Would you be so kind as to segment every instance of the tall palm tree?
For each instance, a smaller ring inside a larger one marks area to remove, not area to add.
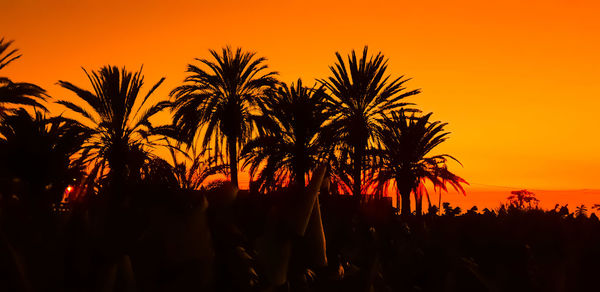
[[[401,101],[402,99],[420,93],[420,89],[407,91],[404,85],[409,79],[403,76],[393,79],[386,75],[387,61],[381,51],[374,56],[368,56],[368,49],[365,45],[362,56],[358,59],[354,50],[347,58],[347,64],[339,53],[336,53],[337,63],[329,67],[333,76],[319,81],[331,92],[331,96],[328,100],[329,108],[333,117],[329,128],[334,129],[333,134],[328,136],[334,137],[339,145],[350,153],[353,185],[353,194],[358,197],[361,193],[361,176],[367,147],[374,137],[375,131],[378,127],[378,122],[381,117],[408,104]]]
[[[259,105],[262,112],[262,118],[259,123],[261,134],[248,142],[241,152],[245,160],[243,167],[250,165],[250,172],[253,177],[260,166],[264,165],[258,176],[259,189],[263,190],[282,185],[286,182],[294,182],[300,187],[304,187],[306,183],[305,175],[316,167],[320,156],[325,153],[319,136],[321,128],[328,119],[324,106],[325,95],[322,88],[313,88],[304,87],[300,78],[296,84],[287,85],[283,84],[266,96]]]
[[[5,112],[4,104],[15,105],[27,105],[36,107],[45,111],[46,109],[40,102],[47,97],[45,90],[38,86],[33,84],[20,82],[14,82],[5,77],[0,77],[0,112]],[[0,41],[0,70],[9,64],[22,56],[22,55],[18,53],[18,49],[14,49],[10,50],[9,48],[13,41],[6,41],[3,37]]]
[[[400,198],[397,198],[397,205],[401,207],[401,214],[406,215],[410,214],[410,194],[414,192],[418,201],[423,193],[424,183],[428,180],[432,182],[434,186],[444,188],[447,183],[464,192],[462,184],[468,182],[449,171],[446,164],[448,159],[457,160],[448,154],[444,154],[428,156],[431,151],[446,140],[449,133],[444,131],[446,124],[438,121],[430,122],[431,113],[419,117],[414,114],[409,115],[403,110],[392,112],[390,117],[384,117],[381,122],[382,126],[378,129],[377,134],[381,145],[372,152],[377,161],[373,165],[376,170],[374,181],[380,193],[387,189],[390,183],[394,186]],[[417,215],[421,212],[419,203],[417,203]]]
[[[219,157],[223,162],[221,148],[226,147],[232,185],[238,186],[238,151],[242,146],[252,135],[255,116],[253,112],[260,97],[277,83],[274,77],[277,73],[268,70],[266,59],[255,57],[255,52],[243,52],[240,47],[234,51],[227,47],[220,54],[214,50],[209,51],[215,61],[204,59],[197,59],[205,68],[190,64],[187,69],[189,75],[184,79],[185,84],[174,89],[171,93],[175,98],[174,105],[174,123],[181,132],[182,138],[186,143],[191,144],[199,134],[203,133],[202,147],[207,150],[212,143],[212,157]]]
[[[154,103],[149,103],[149,98],[165,79],[163,78],[153,85],[146,95],[140,97],[140,90],[144,83],[142,71],[132,72],[112,66],[105,66],[91,73],[83,69],[92,85],[93,91],[88,91],[65,81],[59,81],[59,85],[75,93],[79,98],[78,103],[65,100],[56,101],[80,116],[83,124],[87,125],[92,132],[91,136],[84,145],[81,157],[85,162],[95,165],[92,172],[102,175],[102,171],[97,170],[108,168],[109,184],[120,185],[126,181],[126,179],[139,174],[140,165],[145,159],[140,157],[148,154],[148,147],[154,145],[151,134],[155,128],[150,121],[153,116],[170,105],[170,102],[165,100]]]

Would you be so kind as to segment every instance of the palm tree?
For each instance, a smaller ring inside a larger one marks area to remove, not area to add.
[[[45,110],[47,109],[40,103],[40,100],[44,100],[47,96],[45,90],[38,86],[30,83],[13,82],[8,78],[4,77],[0,77],[0,113],[6,111],[2,104],[17,105],[27,105],[36,107]],[[22,55],[18,53],[18,49],[9,50],[9,47],[14,41],[6,41],[3,37],[0,41],[0,70],[9,64],[22,56]]]
[[[69,82],[59,80],[59,85],[75,93],[79,98],[79,104],[70,101],[62,100],[57,102],[79,115],[92,133],[91,137],[86,141],[81,154],[82,161],[93,164],[94,168],[91,172],[101,175],[107,166],[109,170],[108,176],[109,184],[120,186],[128,179],[140,175],[140,169],[149,154],[148,147],[156,144],[150,138],[156,128],[150,123],[150,118],[170,105],[170,101],[164,101],[148,104],[149,97],[165,79],[163,78],[153,85],[146,95],[140,98],[140,91],[143,84],[143,76],[140,71],[134,73],[112,66],[104,66],[100,70],[89,73],[83,69],[94,89],[89,91],[76,86]]]
[[[331,92],[331,97],[327,99],[332,118],[329,128],[334,130],[331,136],[336,140],[336,144],[350,152],[351,172],[353,183],[353,194],[358,197],[361,193],[361,176],[367,147],[374,138],[375,131],[378,127],[378,120],[392,111],[408,105],[401,99],[420,93],[419,89],[407,91],[404,85],[408,80],[402,76],[392,79],[386,74],[387,66],[387,61],[381,52],[374,56],[368,56],[368,49],[365,45],[362,56],[358,60],[354,50],[349,57],[347,65],[339,53],[336,53],[338,63],[329,67],[333,76],[319,81]]]
[[[588,211],[587,207],[583,204],[581,205],[576,207],[576,209],[575,213],[577,217],[587,217],[587,211]]]
[[[52,203],[59,203],[67,186],[73,183],[73,180],[81,178],[84,169],[82,165],[71,161],[71,157],[79,150],[90,133],[80,124],[72,120],[59,117],[48,118],[42,113],[38,111],[31,115],[24,108],[10,110],[10,114],[5,115],[0,127],[0,194],[4,194],[6,199],[15,194],[21,203],[32,206],[47,208]]]
[[[320,156],[325,152],[319,136],[321,128],[328,118],[325,112],[324,104],[325,94],[321,88],[313,88],[304,87],[300,78],[296,84],[287,85],[283,84],[266,96],[259,105],[262,112],[262,118],[259,124],[261,131],[261,135],[249,141],[241,152],[245,160],[243,167],[250,165],[250,171],[252,178],[260,166],[264,165],[258,176],[257,182],[261,191],[283,185],[286,182],[293,182],[300,187],[305,187],[306,181],[305,176],[316,167]]]
[[[185,84],[174,89],[171,93],[175,98],[174,105],[174,123],[181,132],[183,140],[190,145],[198,135],[203,134],[202,147],[207,150],[212,141],[212,157],[219,157],[223,162],[221,150],[224,146],[228,154],[231,181],[234,186],[238,187],[238,150],[251,137],[253,130],[252,124],[255,118],[253,111],[259,98],[263,96],[266,91],[271,89],[277,82],[273,77],[278,73],[269,71],[265,58],[256,58],[254,52],[242,52],[241,47],[234,51],[227,47],[222,49],[221,54],[214,50],[209,51],[215,61],[204,59],[195,59],[208,68],[203,68],[190,64],[187,69],[189,76],[184,80]]]
[[[422,196],[425,182],[428,180],[432,182],[434,186],[446,189],[445,185],[449,184],[464,193],[462,184],[467,182],[449,171],[446,165],[447,159],[458,160],[447,154],[427,156],[433,149],[446,140],[449,133],[443,131],[446,124],[438,121],[429,122],[432,113],[418,117],[414,113],[409,116],[404,110],[391,113],[391,117],[384,117],[381,122],[382,126],[377,132],[380,145],[372,152],[377,161],[372,165],[376,170],[374,182],[379,193],[383,193],[392,182],[399,196],[397,203],[402,208],[400,212],[404,215],[410,214],[410,194],[414,192],[417,199],[417,215],[421,213],[419,201]]]

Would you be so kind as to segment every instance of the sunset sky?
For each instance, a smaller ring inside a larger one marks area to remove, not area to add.
[[[599,119],[600,101],[600,7],[597,1],[461,1],[234,1],[230,0],[216,1],[66,1],[1,0],[0,35],[14,42],[24,56],[3,70],[1,74],[14,80],[36,83],[58,98],[71,98],[73,94],[55,84],[59,79],[70,81],[85,88],[90,88],[81,67],[96,69],[105,64],[124,66],[132,70],[144,65],[147,88],[163,76],[168,78],[154,96],[163,97],[183,80],[186,65],[196,57],[208,57],[208,49],[218,49],[226,45],[239,46],[267,57],[269,66],[280,73],[281,80],[292,82],[301,77],[307,85],[330,74],[328,66],[335,62],[335,51],[346,54],[367,44],[372,52],[381,51],[389,58],[389,72],[394,76],[404,75],[413,79],[407,84],[409,88],[421,88],[423,93],[410,99],[423,111],[434,112],[433,118],[450,123],[451,138],[438,150],[456,156],[465,167],[453,163],[452,168],[472,184],[465,199],[452,192],[443,198],[462,206],[473,205],[494,207],[513,190],[525,188],[537,191],[545,208],[559,201],[570,205],[600,203],[600,146]]]

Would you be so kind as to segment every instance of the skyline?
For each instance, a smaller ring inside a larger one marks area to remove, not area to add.
[[[55,98],[68,98],[73,96],[55,83],[59,80],[68,80],[80,86],[88,86],[81,68],[94,70],[105,64],[125,66],[133,71],[143,64],[146,84],[152,84],[164,76],[168,78],[153,97],[163,97],[183,81],[185,65],[208,55],[208,49],[219,49],[225,45],[240,46],[267,58],[271,69],[279,72],[282,81],[291,82],[301,77],[308,86],[317,78],[327,77],[337,51],[344,55],[367,44],[372,52],[382,51],[388,59],[391,76],[404,75],[411,78],[407,88],[421,88],[423,93],[407,99],[425,112],[434,112],[433,118],[449,123],[450,139],[437,150],[441,153],[451,153],[463,163],[464,167],[452,163],[452,169],[472,184],[468,192],[491,185],[542,190],[600,189],[595,171],[600,165],[600,155],[597,151],[600,138],[594,136],[595,110],[600,108],[598,78],[600,37],[592,33],[600,27],[600,21],[593,19],[593,3],[556,1],[544,6],[534,2],[519,5],[514,1],[495,5],[478,3],[445,4],[428,1],[425,5],[376,1],[381,6],[355,7],[351,0],[336,13],[330,1],[313,10],[309,3],[263,1],[248,3],[220,2],[170,5],[153,2],[145,6],[128,2],[119,10],[88,1],[54,4],[48,1],[7,1],[9,14],[0,21],[5,39],[14,40],[23,57],[5,69],[5,75],[16,81],[32,82],[43,87]],[[226,22],[216,29],[203,30],[205,24]],[[102,23],[103,15],[111,15],[115,22]],[[359,25],[351,19],[362,19],[367,25]],[[210,13],[222,10],[230,12],[228,18],[222,13]],[[248,177],[243,175],[239,178],[243,186]],[[403,17],[393,17],[396,12],[402,12]],[[318,21],[328,15],[329,22]],[[446,198],[458,196],[452,192]],[[302,22],[303,16],[312,21]]]

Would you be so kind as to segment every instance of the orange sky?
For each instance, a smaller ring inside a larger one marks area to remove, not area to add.
[[[366,44],[373,50],[381,50],[390,59],[389,68],[393,74],[412,77],[409,88],[423,88],[423,93],[411,99],[424,111],[434,111],[434,118],[450,123],[451,139],[440,147],[440,152],[451,153],[463,162],[464,168],[452,165],[457,172],[472,183],[468,198],[460,198],[455,194],[445,195],[448,199],[476,201],[484,196],[487,185],[507,187],[505,192],[519,188],[552,190],[600,189],[598,170],[600,166],[598,115],[600,100],[600,5],[595,1],[448,1],[367,1],[232,1],[127,1],[75,1],[1,0],[0,34],[14,42],[25,56],[3,70],[2,74],[18,81],[34,82],[47,89],[55,97],[73,96],[55,84],[61,78],[89,88],[80,67],[95,69],[104,64],[123,65],[135,70],[143,63],[147,85],[164,76],[168,77],[156,96],[164,96],[183,79],[185,66],[195,57],[207,57],[208,48],[217,49],[227,44],[253,50],[268,58],[271,68],[280,72],[283,81],[292,81],[301,76],[307,82],[328,76],[328,66],[334,62],[335,50],[345,54]],[[600,191],[585,200],[600,203]]]

